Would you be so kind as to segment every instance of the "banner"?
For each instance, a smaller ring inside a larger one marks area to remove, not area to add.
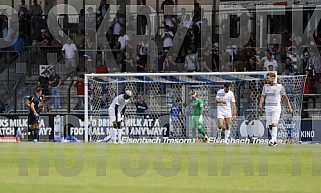
[[[321,142],[321,120],[319,119],[311,119],[307,120],[302,120],[301,123],[300,140],[302,142]]]
[[[18,116],[12,115],[8,115],[10,116],[0,116],[0,136],[5,138],[8,137],[16,136],[17,132],[19,132],[19,136],[22,141],[27,141],[30,135],[31,135],[30,131],[28,131],[28,120],[26,115]],[[49,120],[49,116],[41,116],[40,119],[40,130],[39,134],[40,140],[50,140],[53,133],[51,132],[53,131]]]
[[[122,123],[123,131],[123,136],[127,136],[131,138],[147,137],[150,138],[162,136],[163,137],[169,137],[169,115],[164,115],[158,114],[156,115],[143,116],[135,115],[128,115]],[[111,135],[113,131],[113,125],[110,121],[108,116],[101,115],[99,119],[93,119],[90,126],[90,131],[92,136],[95,136],[96,139],[102,139],[106,136]],[[69,126],[68,129],[70,134],[75,136],[78,139],[83,139],[85,134],[84,129],[84,122],[76,116],[71,115],[67,115],[66,120]]]
[[[123,135],[126,142],[141,143],[187,143],[191,141],[188,139],[172,139],[169,134],[169,116],[165,114],[161,115],[154,115],[144,116],[132,115],[128,116],[123,124],[124,128]],[[80,114],[58,115],[60,114],[52,114],[48,115],[41,115],[40,120],[40,141],[59,141],[63,138],[72,135],[80,140],[84,140],[84,116]],[[27,114],[16,114],[14,115],[4,115],[0,116],[0,142],[11,142],[15,141],[15,137],[18,131],[21,141],[27,141],[33,139],[32,133],[28,129],[28,125]],[[237,144],[238,140],[241,143],[247,143],[246,139],[248,134],[249,135],[253,134],[259,137],[254,143],[266,143],[269,136],[267,130],[259,120],[255,120],[249,123],[240,119],[237,123],[238,132],[234,139]],[[321,119],[308,119],[301,121],[300,142],[321,142]],[[92,123],[92,134],[103,137],[111,134],[113,128],[108,116],[102,116],[98,119],[95,119]],[[218,143],[215,138],[211,137],[212,143]]]
[[[70,135],[70,129],[71,125],[68,122],[68,117],[73,117],[79,122],[78,120],[83,120],[83,115],[67,115],[63,116],[55,114],[46,115],[40,115],[40,122],[39,141],[60,141],[64,137]],[[19,140],[24,141],[33,141],[33,136],[32,132],[28,127],[28,114],[16,114],[14,115],[4,115],[0,116],[0,142],[5,142],[14,141],[14,137],[19,136]],[[82,136],[81,140],[84,137]]]
[[[39,65],[39,75],[40,75],[46,70],[50,72],[50,69],[52,69],[56,67],[53,65]]]

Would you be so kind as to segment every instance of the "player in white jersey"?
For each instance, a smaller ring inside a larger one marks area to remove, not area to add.
[[[113,123],[114,131],[113,141],[116,145],[118,142],[122,143],[122,139],[121,137],[122,133],[121,124],[122,118],[121,114],[123,115],[125,112],[126,105],[130,102],[130,97],[132,97],[132,93],[130,90],[126,90],[124,94],[119,95],[114,99],[109,108],[109,114],[110,122],[112,122]],[[118,140],[117,138],[118,135]]]
[[[277,142],[277,126],[280,118],[281,112],[281,97],[283,96],[286,103],[288,107],[290,113],[292,114],[293,111],[289,100],[285,92],[284,87],[280,84],[275,83],[275,79],[276,77],[275,73],[267,73],[266,79],[267,83],[268,84],[265,84],[263,88],[261,98],[260,96],[259,109],[262,110],[263,108],[263,103],[265,99],[265,108],[267,124],[269,127],[272,139],[268,142],[270,146],[275,146],[277,145],[276,140]]]
[[[228,144],[228,139],[230,135],[230,129],[231,119],[232,117],[236,117],[236,103],[234,94],[230,89],[230,83],[224,83],[224,88],[219,90],[217,93],[215,101],[216,101],[217,105],[217,109],[218,129],[218,138],[221,138],[221,133],[223,125],[224,119],[225,121],[225,143]]]

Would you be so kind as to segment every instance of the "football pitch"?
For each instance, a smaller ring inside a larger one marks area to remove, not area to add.
[[[92,193],[100,192],[117,193],[142,193],[146,192],[167,193],[191,193],[200,192],[248,193],[252,192],[267,193],[280,193],[284,192],[295,193],[321,193],[321,145],[280,145],[276,147],[270,147],[266,145],[250,144],[232,144],[228,145],[218,144],[124,144],[120,145],[108,144],[80,143],[43,143],[39,144],[27,143],[2,143],[0,147],[0,184],[0,192],[35,193]]]

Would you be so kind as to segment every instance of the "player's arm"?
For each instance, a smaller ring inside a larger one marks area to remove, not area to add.
[[[290,113],[293,113],[293,110],[290,103],[289,99],[287,95],[283,95],[285,101],[288,107]]]
[[[204,110],[204,106],[203,102],[200,102],[199,106],[200,110],[200,114],[199,121],[198,119],[199,124],[203,124],[203,118]]]
[[[180,108],[178,113],[180,120],[182,118],[183,114],[182,108],[181,110]]]
[[[218,97],[216,97],[215,102],[218,103],[222,103],[225,102]]]
[[[29,96],[31,97],[28,97],[28,98],[25,102],[26,107],[29,108],[30,108],[31,102],[32,104],[33,97]]]
[[[231,101],[232,105],[232,116],[235,117],[236,117],[237,113],[237,110],[235,97],[233,92],[231,93],[233,93]]]
[[[202,116],[204,113],[204,106],[203,101],[199,101],[200,115]]]
[[[226,101],[224,100],[222,100],[218,97],[216,97],[215,102],[217,103],[226,104]]]
[[[38,116],[38,114],[35,109],[35,103],[33,102],[31,102],[30,108],[32,112],[33,112],[35,116]]]
[[[31,102],[28,98],[25,102],[26,107],[29,108],[30,108],[31,104]]]
[[[265,99],[265,95],[261,95],[259,103],[259,109],[262,109],[263,107],[263,103]]]
[[[263,103],[265,99],[265,94],[266,96],[265,91],[265,87],[263,87],[262,93],[260,97],[259,104],[259,109],[262,110],[263,108]]]
[[[236,116],[237,114],[236,102],[232,102],[232,108],[233,116]]]
[[[293,108],[292,110],[291,104],[287,95],[283,86],[282,87],[282,92],[281,90],[284,99],[288,107],[290,113],[292,114],[293,112]]]

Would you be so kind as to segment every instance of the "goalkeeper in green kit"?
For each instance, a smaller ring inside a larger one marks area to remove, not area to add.
[[[192,97],[193,100],[192,103],[193,110],[192,115],[192,134],[193,142],[195,142],[196,136],[196,129],[205,137],[206,143],[209,143],[209,139],[202,127],[203,127],[203,121],[204,105],[202,100],[198,98],[197,93],[194,91],[193,90]]]

